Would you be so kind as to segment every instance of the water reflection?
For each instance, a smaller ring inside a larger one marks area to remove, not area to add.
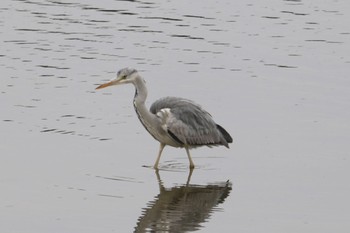
[[[198,230],[201,226],[201,224],[209,219],[212,212],[220,210],[216,205],[223,203],[230,193],[232,188],[231,182],[227,181],[203,185],[198,185],[190,184],[190,181],[193,170],[190,171],[187,181],[184,185],[179,185],[169,188],[165,188],[159,174],[157,169],[156,174],[158,180],[160,192],[154,199],[147,204],[138,220],[134,232],[186,232]]]

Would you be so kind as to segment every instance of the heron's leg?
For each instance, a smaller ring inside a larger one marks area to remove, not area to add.
[[[190,169],[193,169],[195,166],[190,155],[189,149],[187,146],[185,147],[187,154],[190,164]]]
[[[157,169],[158,167],[159,161],[163,150],[165,146],[165,144],[161,143],[160,144],[158,156],[154,165],[154,168]]]
[[[192,174],[194,169],[190,169],[186,184],[186,187],[188,187],[191,179]]]
[[[160,192],[162,192],[166,189],[165,188],[163,184],[163,180],[162,182],[159,172],[159,169],[155,169],[156,176],[158,181],[159,189]]]

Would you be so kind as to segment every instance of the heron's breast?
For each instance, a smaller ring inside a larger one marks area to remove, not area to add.
[[[139,111],[136,105],[136,103],[134,103],[135,110],[140,121],[146,130],[158,141],[167,145],[175,147],[180,147],[183,145],[176,141],[171,137],[167,131],[167,127],[165,122],[166,122],[164,118],[158,116],[157,118],[153,119],[147,119],[143,117],[142,116]]]

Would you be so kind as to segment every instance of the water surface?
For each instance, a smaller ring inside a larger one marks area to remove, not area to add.
[[[0,4],[0,33],[2,44],[0,51],[0,103],[1,107],[0,122],[0,228],[2,232],[213,232],[347,232],[349,228],[349,152],[350,87],[349,78],[350,30],[348,26],[350,2],[329,0],[319,2],[287,1],[168,1],[47,1],[5,1]],[[231,148],[203,148],[191,151],[197,168],[190,175],[185,150],[165,147],[159,173],[146,167],[154,163],[159,145],[141,126],[132,107],[133,86],[124,86],[95,91],[97,85],[115,77],[116,71],[127,66],[136,68],[146,80],[149,88],[148,106],[158,98],[165,96],[179,96],[191,99],[201,104],[235,138]]]

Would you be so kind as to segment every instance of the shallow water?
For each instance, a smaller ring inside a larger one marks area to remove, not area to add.
[[[0,54],[1,79],[0,84],[0,206],[1,232],[212,232],[347,232],[350,228],[349,182],[350,98],[349,68],[350,64],[350,30],[348,23],[350,4],[346,1],[301,2],[297,0],[275,1],[177,1],[5,1],[0,4],[0,32],[2,43]],[[149,88],[149,105],[156,99],[167,95],[186,97],[199,103],[235,138],[231,148],[202,148],[191,151],[197,168],[190,174],[185,150],[165,147],[158,172],[146,167],[154,163],[159,145],[141,126],[132,107],[133,86],[124,86],[95,91],[96,85],[114,78],[117,70],[127,66],[136,68],[146,80]]]

